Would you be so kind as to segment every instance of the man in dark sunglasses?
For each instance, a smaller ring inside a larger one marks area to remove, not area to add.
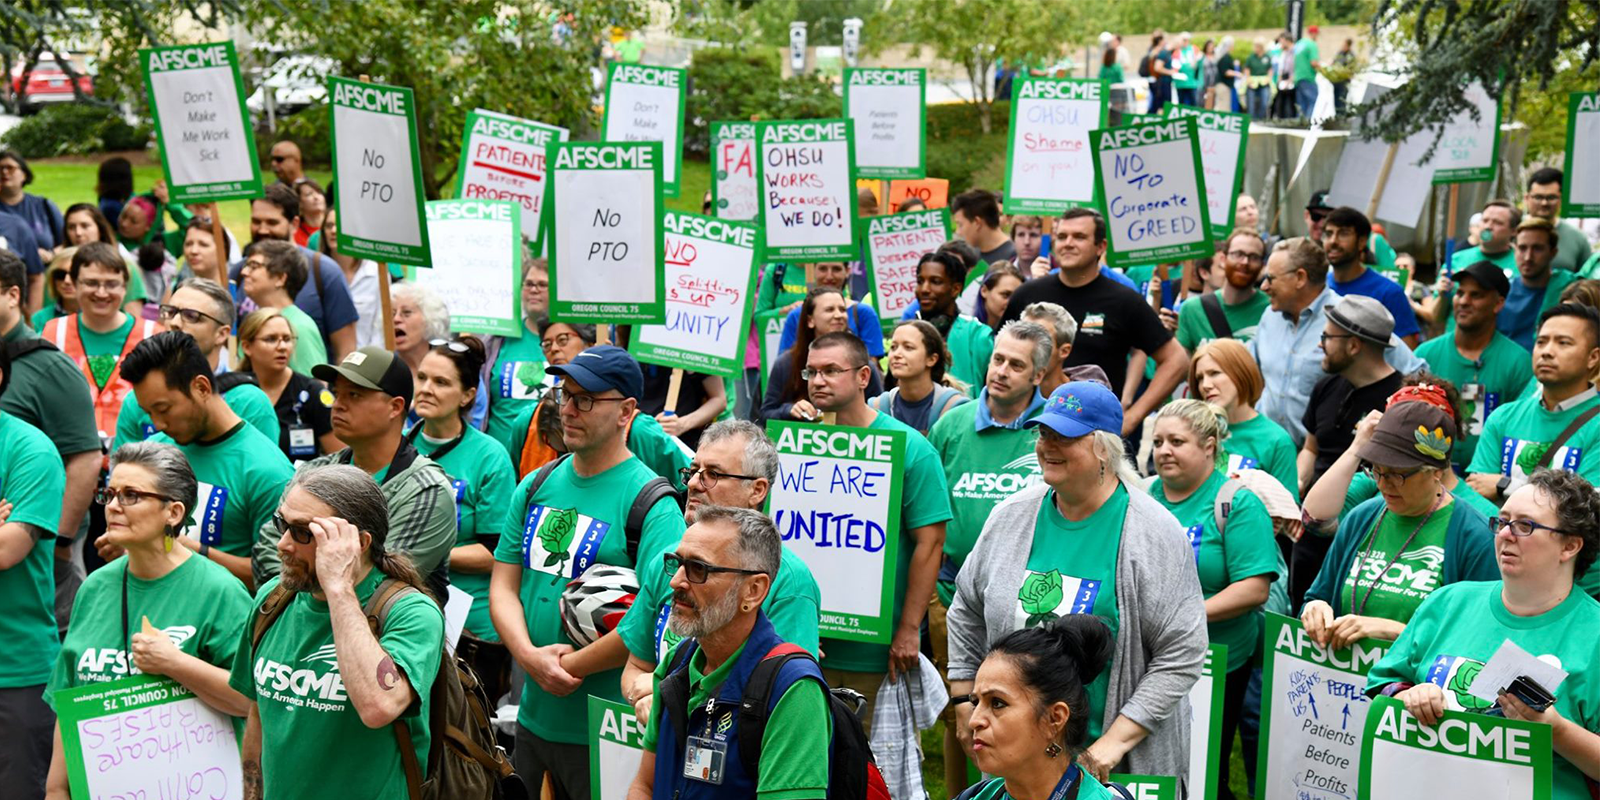
[[[301,149],[292,140],[281,140],[273,145],[270,152],[271,167],[279,182],[293,188],[305,179]]]

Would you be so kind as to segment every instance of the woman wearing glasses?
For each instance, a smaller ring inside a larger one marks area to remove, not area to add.
[[[765,398],[760,409],[761,420],[796,420],[813,421],[821,417],[807,398],[807,379],[804,375],[810,343],[822,335],[846,330],[848,326],[847,300],[838,288],[819,286],[808,291],[801,307],[795,344],[781,352],[774,360],[768,376]],[[872,378],[863,396],[874,397],[882,393],[882,381],[876,360],[870,360]]]
[[[1456,429],[1442,391],[1434,387],[1409,387],[1399,392],[1353,457],[1371,463],[1371,477],[1382,497],[1367,500],[1344,515],[1318,575],[1306,595],[1300,618],[1312,639],[1322,646],[1345,647],[1363,638],[1394,640],[1407,626],[1426,597],[1443,586],[1462,581],[1495,580],[1493,538],[1485,516],[1457,498],[1444,485]]]
[[[272,404],[279,426],[278,446],[292,462],[307,461],[319,455],[341,451],[344,446],[332,432],[330,414],[333,397],[323,382],[289,367],[296,343],[296,334],[280,308],[263,308],[248,315],[240,325],[238,337],[241,357],[237,370],[254,373],[261,390]]]
[[[105,507],[106,530],[102,537],[124,549],[127,555],[88,575],[74,603],[72,622],[45,690],[49,702],[57,691],[140,673],[168,677],[183,685],[209,706],[229,716],[242,718],[248,709],[245,699],[228,685],[229,670],[243,630],[247,629],[252,601],[243,584],[220,565],[173,543],[196,506],[198,483],[182,453],[172,445],[150,442],[123,445],[111,456],[112,469],[108,484],[95,499]],[[47,798],[66,800],[69,794],[66,764],[58,725],[47,785]]]
[[[1368,675],[1367,693],[1395,696],[1422,725],[1437,725],[1444,711],[1476,711],[1550,725],[1554,767],[1551,796],[1560,800],[1587,800],[1594,781],[1600,780],[1600,700],[1594,637],[1600,626],[1600,604],[1574,585],[1593,566],[1600,543],[1600,497],[1589,482],[1567,471],[1540,470],[1508,498],[1493,523],[1499,580],[1464,582],[1440,588],[1423,601],[1393,646]],[[1551,704],[1530,702],[1538,693],[1519,690],[1526,700],[1497,686],[1483,687],[1499,695],[1493,704],[1469,692],[1484,665],[1507,640],[1569,674],[1558,686],[1541,686],[1555,701]]]

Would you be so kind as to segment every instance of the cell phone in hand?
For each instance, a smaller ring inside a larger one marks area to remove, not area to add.
[[[1555,698],[1549,691],[1532,679],[1526,676],[1520,676],[1504,689],[1505,693],[1510,694],[1537,712],[1542,712],[1554,702]]]

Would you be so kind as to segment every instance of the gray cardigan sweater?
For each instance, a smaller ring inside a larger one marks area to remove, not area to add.
[[[1111,662],[1102,729],[1108,729],[1120,714],[1149,730],[1151,734],[1128,753],[1116,772],[1178,776],[1185,786],[1189,759],[1189,705],[1186,696],[1200,676],[1209,641],[1203,600],[1191,547],[1178,520],[1140,488],[1128,487],[1129,501],[1116,568],[1119,632]],[[1016,629],[1016,608],[1040,505],[1049,487],[1042,484],[1018,492],[995,507],[958,576],[956,593],[948,613],[949,661],[949,680],[971,680],[992,643]]]

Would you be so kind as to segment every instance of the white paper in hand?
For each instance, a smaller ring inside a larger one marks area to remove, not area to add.
[[[1508,639],[1503,642],[1493,656],[1478,674],[1469,688],[1469,694],[1490,703],[1497,702],[1500,692],[1520,676],[1526,676],[1550,692],[1553,696],[1558,694],[1558,688],[1568,675],[1566,671],[1530,654]]]

